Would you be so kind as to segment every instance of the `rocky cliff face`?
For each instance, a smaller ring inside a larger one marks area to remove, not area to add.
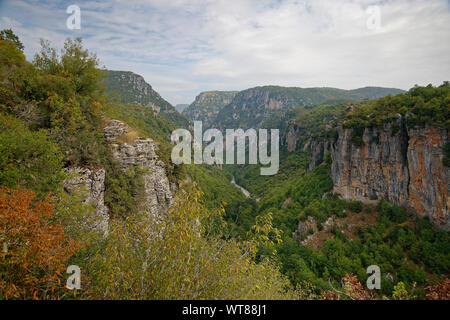
[[[159,160],[155,152],[156,146],[152,139],[134,138],[131,144],[122,142],[120,138],[122,138],[130,132],[130,127],[121,121],[115,120],[108,120],[104,132],[105,139],[108,141],[112,149],[113,157],[121,166],[124,170],[133,165],[146,169],[143,177],[145,190],[145,200],[140,206],[150,216],[159,219],[166,212],[170,205],[172,200],[172,195],[165,169],[165,164]],[[84,202],[92,204],[95,208],[98,219],[94,228],[106,234],[108,233],[108,223],[109,221],[108,210],[104,203],[105,183],[105,169],[91,169],[74,167],[65,169],[65,171],[71,174],[69,179],[64,182],[64,188],[69,194],[73,194],[78,191],[83,196]]]
[[[202,121],[204,128],[209,128],[211,124],[221,109],[230,103],[238,92],[236,91],[211,91],[207,92],[203,92],[198,95],[193,103],[187,108],[183,111],[183,115],[187,117],[189,120],[196,121]]]
[[[408,190],[409,194],[409,205],[415,209],[420,216],[430,216],[435,225],[445,230],[450,230],[450,168],[443,165],[443,161],[444,155],[443,148],[448,142],[449,138],[447,130],[431,127],[408,129],[409,142],[407,154],[408,161],[409,177],[410,181]]]
[[[94,205],[96,212],[96,224],[92,227],[106,235],[108,232],[108,223],[109,221],[108,210],[104,203],[105,181],[105,169],[92,170],[84,168],[75,167],[65,169],[64,171],[70,174],[70,178],[64,182],[64,188],[68,194],[73,194],[80,191],[84,198],[84,203]]]
[[[109,120],[104,130],[105,137],[111,146],[114,159],[125,169],[133,165],[136,165],[142,168],[147,169],[143,176],[145,188],[145,200],[142,206],[145,211],[153,217],[160,217],[170,206],[172,199],[172,195],[168,179],[165,170],[165,164],[159,160],[155,152],[156,146],[152,139],[135,138],[131,143],[122,143],[120,138],[130,132],[129,126],[122,122],[117,120]]]
[[[394,204],[411,208],[420,216],[428,216],[437,229],[450,230],[449,210],[450,206],[450,169],[443,165],[443,147],[448,141],[448,134],[447,130],[430,127],[409,129],[404,126],[401,118],[391,124],[387,124],[382,128],[365,128],[362,138],[363,144],[357,147],[352,141],[353,130],[338,127],[338,138],[331,146],[332,163],[331,174],[334,185],[333,191],[341,195],[344,199],[361,201],[365,202],[383,198]]]

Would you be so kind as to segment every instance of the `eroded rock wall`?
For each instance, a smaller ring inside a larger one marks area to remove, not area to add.
[[[63,170],[71,176],[64,183],[64,189],[69,194],[73,194],[77,192],[83,195],[83,202],[87,204],[91,204],[95,207],[96,219],[96,223],[92,227],[106,235],[108,232],[108,221],[109,223],[108,209],[104,203],[105,181],[105,170],[103,169],[92,170],[85,168],[74,167]]]
[[[443,148],[448,141],[448,134],[446,130],[428,126],[424,127],[406,128],[401,119],[385,125],[381,128],[365,128],[362,137],[363,144],[359,147],[352,142],[353,129],[346,129],[338,127],[338,137],[331,147],[332,162],[331,175],[334,185],[333,191],[345,199],[366,202],[376,199],[385,199],[393,204],[410,208],[422,217],[428,216],[437,229],[450,230],[449,208],[450,204],[450,169],[443,165]]]
[[[445,230],[450,230],[450,168],[443,165],[443,161],[444,155],[443,148],[448,142],[448,134],[447,130],[433,127],[427,127],[423,128],[416,128],[408,130],[409,142],[407,153],[410,182],[409,185],[409,205],[421,216],[430,216],[435,225]]]
[[[111,146],[113,158],[119,163],[124,170],[134,165],[138,166],[146,170],[143,176],[145,191],[145,200],[141,207],[150,215],[154,217],[160,217],[163,212],[167,211],[172,201],[172,195],[168,178],[165,169],[165,164],[158,157],[155,151],[157,147],[152,139],[136,138],[130,143],[126,143],[120,142],[120,137],[127,134],[130,130],[129,125],[117,120],[108,120],[104,129],[103,129],[105,137]]]

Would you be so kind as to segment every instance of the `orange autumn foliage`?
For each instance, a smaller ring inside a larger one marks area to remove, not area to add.
[[[0,186],[0,298],[9,299],[59,299],[66,280],[62,279],[66,269],[65,262],[81,247],[80,243],[66,239],[62,226],[56,220],[54,216],[54,205],[50,196],[40,202],[35,199],[36,195],[33,191],[21,189],[13,190]]]
[[[363,286],[358,280],[356,275],[350,274],[347,273],[342,279],[344,292],[324,291],[321,292],[321,300],[341,300],[343,296],[344,296],[352,300],[368,300],[372,299],[370,294]]]
[[[450,279],[447,279],[442,282],[434,286],[429,286],[424,288],[429,292],[426,295],[425,299],[428,300],[450,300]]]

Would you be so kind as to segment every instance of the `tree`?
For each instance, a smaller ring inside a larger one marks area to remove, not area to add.
[[[61,148],[69,165],[99,165],[104,157],[105,147],[101,139],[103,135],[101,131],[102,126],[103,106],[105,102],[104,91],[104,86],[101,81],[104,74],[98,67],[99,62],[95,55],[83,48],[81,38],[75,40],[67,39],[64,44],[64,48],[59,55],[48,41],[41,41],[41,51],[35,55],[33,65],[45,75],[41,81],[41,90],[45,93],[40,105],[48,116],[48,122],[49,132],[52,138]]]
[[[0,239],[3,249],[0,262],[0,298],[9,299],[58,299],[63,293],[62,273],[66,270],[65,262],[81,247],[80,243],[67,239],[61,225],[54,218],[54,205],[52,199],[48,197],[41,201],[35,201],[36,195],[33,191],[22,189],[12,190],[1,186],[0,191]]]
[[[20,51],[23,51],[24,47],[22,43],[20,41],[18,37],[19,36],[16,36],[12,30],[13,29],[4,29],[0,31],[0,40],[9,41],[13,42]]]
[[[63,165],[63,156],[57,145],[51,142],[44,132],[34,132],[30,130],[20,121],[11,116],[5,116],[0,113],[0,126],[2,130],[0,133],[0,185],[6,186],[12,188],[18,186],[33,188],[42,197],[48,193],[55,191],[64,177],[61,170]]]
[[[407,291],[405,284],[402,282],[398,282],[397,285],[394,286],[394,289],[392,295],[392,299],[395,300],[410,300],[414,299],[415,295]]]

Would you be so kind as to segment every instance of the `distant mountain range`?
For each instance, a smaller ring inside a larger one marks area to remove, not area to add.
[[[403,90],[388,88],[376,88],[370,87],[353,90],[346,90],[331,88],[305,88],[269,86],[248,89],[238,93],[230,104],[220,110],[213,124],[220,128],[259,128],[264,122],[277,116],[281,116],[286,111],[296,107],[317,105],[327,103],[334,104],[347,101],[379,98],[391,94],[395,95],[403,92]]]
[[[189,120],[199,120],[203,121],[205,127],[214,126],[220,128],[258,128],[267,120],[277,117],[281,117],[287,110],[302,106],[312,106],[326,103],[333,104],[357,100],[374,99],[386,96],[399,94],[405,91],[393,88],[372,87],[368,87],[351,90],[345,90],[333,88],[306,88],[271,86],[263,86],[248,89],[239,92],[233,91],[222,91],[204,92],[198,95],[195,100],[183,113]]]
[[[309,88],[270,86],[264,86],[252,88],[241,91],[210,91],[200,93],[190,105],[182,104],[175,107],[161,97],[143,77],[132,72],[124,71],[114,71],[108,70],[104,82],[107,88],[107,93],[111,94],[115,93],[122,103],[136,104],[152,108],[156,114],[180,127],[189,127],[189,121],[203,121],[204,128],[215,127],[220,129],[229,128],[259,128],[266,122],[282,118],[287,111],[298,107],[325,104],[335,104],[358,100],[375,99],[389,95],[397,95],[405,91],[393,88],[373,87],[367,87],[351,90],[346,90],[326,87],[320,88]]]

